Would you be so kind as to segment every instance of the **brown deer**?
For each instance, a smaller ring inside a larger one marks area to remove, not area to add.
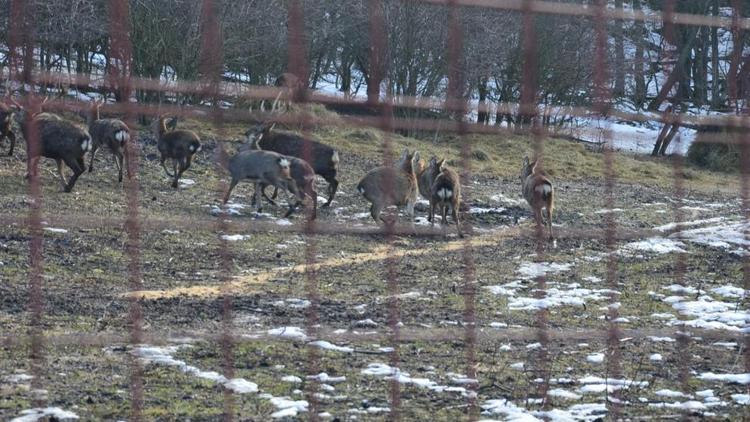
[[[5,138],[9,138],[10,146],[8,153],[8,157],[13,155],[16,140],[16,136],[12,129],[13,116],[16,110],[3,102],[0,102],[0,144]]]
[[[201,146],[200,139],[195,132],[188,130],[174,130],[168,131],[165,117],[160,115],[155,122],[153,128],[157,141],[157,147],[161,155],[160,162],[165,172],[168,176],[173,178],[172,187],[177,189],[179,180],[182,175],[190,166],[194,155],[201,150]],[[170,173],[165,164],[166,159],[171,159],[173,164],[173,173]]]
[[[552,221],[554,208],[554,187],[552,182],[546,173],[539,168],[537,159],[530,163],[528,156],[523,159],[523,166],[521,170],[520,177],[522,185],[522,192],[524,197],[533,210],[535,222],[539,226],[544,226],[544,222],[543,209],[546,209],[546,218],[549,231],[549,239],[554,241],[552,225]]]
[[[410,153],[407,147],[403,152],[397,165],[393,167],[378,167],[368,172],[358,184],[357,189],[371,204],[370,210],[372,218],[377,222],[381,221],[380,214],[385,207],[392,205],[399,207],[405,207],[413,226],[414,220],[414,208],[417,198],[418,184],[414,168],[419,164],[419,152]]]
[[[122,175],[125,164],[124,160],[126,156],[127,144],[130,139],[130,131],[127,125],[122,121],[118,119],[100,119],[99,109],[104,101],[92,103],[88,120],[88,128],[93,142],[90,159],[89,168],[89,172],[93,172],[93,165],[96,152],[101,146],[106,146],[112,154],[118,171],[118,182],[122,182]],[[132,177],[128,169],[128,178]]]
[[[32,173],[36,173],[40,157],[53,158],[57,162],[58,173],[63,191],[71,192],[78,178],[85,170],[85,164],[84,159],[85,153],[91,150],[92,144],[91,136],[86,130],[69,121],[63,119],[55,114],[42,112],[42,107],[47,100],[46,98],[42,103],[32,104],[27,109],[14,101],[20,111],[17,117],[21,126],[23,135],[27,145],[27,177],[31,177]],[[62,166],[63,162],[74,172],[66,184]]]
[[[434,174],[436,168],[438,172],[432,183],[430,190],[430,209],[428,219],[434,227],[435,218],[434,214],[436,209],[440,209],[441,217],[441,225],[447,225],[447,211],[450,207],[452,218],[457,227],[457,232],[460,237],[463,237],[459,215],[461,196],[460,176],[452,169],[446,166],[444,159],[438,162],[433,158],[427,171],[429,171]]]

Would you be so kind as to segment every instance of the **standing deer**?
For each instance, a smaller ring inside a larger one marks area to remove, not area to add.
[[[414,208],[417,198],[418,184],[414,168],[419,164],[419,152],[410,153],[407,147],[403,152],[397,165],[393,167],[378,167],[368,172],[358,184],[357,189],[371,204],[370,211],[372,218],[377,222],[381,221],[380,214],[385,207],[392,205],[399,207],[405,207],[413,226],[414,220]]]
[[[521,170],[520,177],[522,185],[522,192],[524,197],[533,210],[535,222],[539,226],[544,226],[544,218],[542,210],[546,209],[546,218],[549,231],[549,239],[554,241],[552,225],[552,219],[554,207],[554,188],[552,182],[544,171],[538,168],[538,160],[530,162],[528,156],[523,159],[523,166]]]
[[[458,216],[461,198],[461,188],[459,175],[452,169],[445,165],[445,158],[438,162],[435,158],[431,158],[429,167],[425,171],[425,173],[436,174],[430,188],[430,194],[429,199],[430,203],[429,220],[433,227],[435,222],[435,210],[440,208],[441,218],[441,225],[447,225],[447,211],[450,207],[452,218],[457,227],[457,232],[460,237],[464,237],[461,231],[461,224]]]
[[[157,139],[157,147],[161,155],[160,162],[165,172],[168,176],[173,178],[172,187],[177,188],[180,177],[190,166],[194,155],[201,150],[201,145],[199,137],[195,132],[188,130],[176,130],[168,131],[164,116],[159,116],[154,123],[154,132]],[[166,159],[171,159],[173,164],[173,173],[170,173],[165,164]]]
[[[40,157],[52,158],[56,161],[61,185],[64,192],[71,192],[78,178],[85,170],[85,153],[91,150],[92,144],[91,136],[86,130],[54,114],[41,112],[42,106],[47,100],[36,105],[33,111],[28,110],[14,101],[20,111],[17,117],[22,129],[22,133],[27,145],[27,177],[31,177],[38,167],[38,162]],[[62,166],[63,162],[74,172],[66,184]]]
[[[16,136],[12,129],[13,116],[16,110],[3,102],[0,102],[0,141],[1,143],[6,136],[9,139],[10,145],[8,156],[12,156],[13,154],[16,141]]]
[[[305,88],[300,78],[292,73],[284,72],[274,81],[274,86],[282,89],[277,96],[272,104],[271,112],[276,112],[279,106],[280,101],[283,101],[286,111],[288,111],[290,107],[291,99],[301,90]]]
[[[118,172],[118,182],[122,182],[122,178],[123,168],[125,164],[124,159],[127,149],[127,144],[130,139],[130,132],[128,126],[122,121],[118,119],[100,119],[99,109],[104,102],[93,102],[88,119],[88,128],[93,142],[90,159],[89,172],[93,172],[93,165],[96,152],[101,146],[105,145],[112,153]],[[128,169],[128,178],[132,177]]]

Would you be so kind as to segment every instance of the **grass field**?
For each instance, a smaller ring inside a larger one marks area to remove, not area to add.
[[[383,420],[398,412],[403,420],[460,421],[474,403],[482,419],[540,418],[591,420],[607,417],[607,404],[619,399],[623,416],[641,420],[648,417],[737,419],[748,413],[750,373],[743,356],[749,319],[747,291],[743,290],[744,241],[738,177],[685,168],[685,198],[675,198],[673,165],[668,161],[615,153],[614,208],[607,208],[603,155],[569,141],[549,139],[544,143],[545,163],[557,186],[557,247],[538,249],[527,206],[521,201],[518,177],[522,156],[532,154],[531,139],[520,135],[467,137],[474,152],[470,180],[463,180],[473,234],[464,241],[449,231],[449,236],[395,236],[390,243],[368,216],[368,206],[354,189],[361,175],[381,162],[384,134],[372,128],[319,128],[312,135],[338,149],[342,157],[340,191],[332,207],[318,211],[319,222],[351,228],[353,233],[305,235],[302,215],[282,220],[283,209],[268,207],[257,217],[250,209],[251,186],[239,185],[232,198],[237,215],[230,215],[222,232],[217,213],[223,176],[210,160],[219,141],[234,149],[244,128],[235,125],[216,129],[203,122],[180,122],[200,132],[206,149],[184,177],[189,180],[174,191],[158,165],[155,145],[147,132],[139,137],[140,266],[143,288],[134,294],[129,278],[124,224],[126,201],[109,156],[99,153],[97,171],[82,175],[72,194],[59,193],[52,163],[43,161],[43,301],[44,365],[32,369],[29,346],[29,232],[24,219],[30,211],[23,148],[13,157],[0,157],[0,218],[9,223],[0,230],[0,336],[0,419],[7,421],[41,405],[72,413],[84,420],[127,420],[131,405],[131,361],[143,362],[143,413],[146,420],[220,420],[228,396],[238,420],[306,419],[312,411],[332,420]],[[394,152],[406,147],[458,161],[461,140],[448,136],[423,141],[389,134]],[[469,368],[464,320],[466,287],[475,291],[477,341],[473,366]],[[606,334],[612,307],[617,309],[622,336],[617,346],[622,373],[612,376]],[[128,343],[130,297],[143,309],[144,344]],[[613,216],[619,236],[611,256],[604,239],[606,217]],[[388,327],[396,297],[402,341],[393,345]],[[319,301],[311,303],[305,263],[309,256],[316,260],[314,285]],[[234,337],[230,356],[223,355],[220,334],[230,326]],[[537,322],[541,311],[547,319],[548,344],[540,344]],[[466,244],[470,246],[475,282],[466,286]],[[318,337],[311,332],[306,313],[317,303]],[[222,296],[231,293],[231,318],[222,319]],[[673,235],[676,210],[688,222],[679,236]],[[609,256],[615,257],[615,280],[608,278]],[[233,375],[219,375],[228,358],[233,364]],[[399,406],[390,400],[393,385],[399,386]],[[82,334],[98,336],[92,345],[79,340]],[[546,291],[538,292],[540,274],[544,276]],[[222,248],[227,247],[229,266],[224,266]],[[387,284],[389,267],[397,286]],[[272,230],[253,230],[261,222]]]

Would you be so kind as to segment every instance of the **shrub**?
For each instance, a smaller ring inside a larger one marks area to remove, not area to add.
[[[743,134],[740,129],[730,128],[723,128],[710,127],[705,129],[699,130],[695,140],[689,147],[687,155],[687,161],[694,166],[714,171],[727,172],[739,172],[741,160],[740,156],[741,150],[740,144]]]

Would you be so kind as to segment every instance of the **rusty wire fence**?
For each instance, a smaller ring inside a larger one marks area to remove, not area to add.
[[[221,82],[222,42],[215,1],[203,0],[201,67],[202,80],[169,82],[133,77],[128,2],[109,0],[109,22],[112,56],[104,79],[94,80],[84,75],[41,72],[33,69],[33,19],[30,23],[25,1],[11,1],[10,77],[16,87],[64,82],[72,87],[96,88],[115,93],[123,101],[103,106],[103,111],[120,116],[134,129],[137,115],[154,116],[163,113],[211,121],[220,131],[225,123],[271,121],[307,129],[330,125],[380,128],[386,134],[398,129],[438,130],[455,133],[461,141],[461,173],[464,180],[472,180],[470,134],[507,135],[510,129],[467,122],[465,118],[443,120],[393,117],[394,107],[445,111],[459,116],[506,107],[530,118],[534,153],[543,160],[547,133],[539,121],[552,110],[539,108],[535,59],[539,50],[533,19],[538,14],[580,16],[590,20],[595,32],[595,44],[592,107],[567,108],[568,115],[580,117],[597,116],[636,122],[652,120],[655,116],[612,109],[609,85],[607,21],[618,20],[663,22],[668,41],[674,24],[725,28],[734,31],[750,31],[750,20],[739,16],[740,1],[733,1],[735,18],[674,13],[676,0],[666,0],[661,14],[611,9],[604,0],[585,4],[527,0],[414,0],[449,8],[447,52],[448,82],[446,98],[384,97],[366,102],[330,96],[302,89],[293,92],[274,87],[228,84]],[[30,231],[30,267],[28,279],[29,338],[5,338],[6,345],[28,344],[33,389],[44,389],[45,351],[48,347],[90,345],[159,343],[163,333],[144,329],[142,302],[138,292],[144,291],[141,255],[143,230],[180,227],[215,229],[222,271],[220,287],[222,332],[202,338],[214,342],[221,351],[222,375],[232,380],[236,366],[233,351],[238,342],[255,341],[236,335],[232,326],[234,297],[231,247],[217,234],[226,233],[234,223],[227,214],[184,223],[151,218],[139,206],[141,191],[138,178],[126,179],[124,193],[127,210],[125,219],[77,215],[43,215],[40,181],[33,171],[28,186],[31,202],[26,215],[1,215],[0,224],[24,224]],[[127,278],[132,293],[129,297],[129,331],[120,336],[77,333],[50,336],[44,333],[45,294],[42,220],[77,227],[124,226],[126,234]],[[409,341],[461,341],[467,379],[477,380],[477,343],[494,335],[477,331],[477,281],[471,223],[467,223],[461,247],[463,281],[460,290],[463,297],[462,327],[424,330],[401,326],[399,257],[393,245],[399,235],[414,235],[409,227],[393,224],[367,228],[314,220],[307,215],[301,224],[286,227],[255,221],[243,227],[251,232],[286,231],[302,235],[305,240],[305,261],[297,265],[304,278],[307,306],[305,330],[309,339],[347,340],[347,336],[320,324],[321,305],[318,291],[317,236],[334,234],[360,236],[383,233],[388,250],[384,274],[389,298],[387,328],[373,336],[390,345],[389,364],[397,369],[401,361],[399,345]],[[512,10],[521,13],[523,28],[523,77],[520,103],[481,104],[473,111],[463,93],[461,12],[467,8]],[[550,329],[550,311],[541,308],[536,314],[536,326],[503,332],[502,337],[537,341],[542,345],[530,357],[541,380],[537,397],[545,397],[550,386],[549,343],[561,340],[605,339],[607,376],[623,378],[619,350],[622,337],[639,337],[670,332],[676,335],[681,352],[679,379],[687,390],[691,371],[688,329],[625,330],[618,324],[618,294],[610,294],[607,320],[599,329]],[[281,94],[295,102],[362,107],[377,111],[377,115],[325,119],[302,110],[280,115],[222,107],[222,100],[272,100]],[[607,213],[603,227],[589,230],[558,228],[558,237],[601,240],[606,246],[606,281],[608,288],[617,293],[621,285],[616,249],[619,240],[642,238],[652,232],[618,227],[614,213]],[[288,5],[288,71],[307,81],[307,58],[303,8],[300,0],[289,0]],[[382,64],[374,69],[374,81],[384,79],[385,26],[381,0],[370,0],[369,17],[370,62]],[[136,89],[174,93],[199,93],[209,100],[210,106],[180,106],[141,104],[129,100]],[[750,128],[750,119],[746,111],[738,116],[699,116],[677,113],[656,113],[660,122]],[[135,355],[130,356],[130,420],[144,420],[144,363]],[[746,132],[741,141],[741,215],[750,222],[750,141]],[[611,139],[606,139],[602,157],[605,179],[605,207],[615,209],[617,177]],[[542,227],[531,233],[517,228],[504,229],[488,241],[497,242],[522,235],[535,239],[537,258],[542,262],[550,247]],[[673,215],[676,223],[683,221],[680,203],[685,196],[683,160],[677,157],[674,162]],[[465,419],[478,420],[481,414],[478,381],[467,384]],[[389,385],[390,420],[400,420],[402,387],[394,376]],[[309,404],[307,418],[317,420],[322,410],[317,398],[318,383],[308,382],[304,395]],[[86,102],[55,100],[45,104],[51,111],[80,111],[87,108]],[[616,389],[606,404],[611,420],[624,416],[623,401]],[[320,349],[306,348],[307,375],[319,374]],[[685,253],[675,253],[674,283],[685,286]],[[235,398],[231,389],[224,389],[223,413],[226,420],[235,419]],[[127,160],[128,171],[139,174],[139,150],[134,136]],[[392,141],[387,134],[383,141],[383,163],[392,167],[394,162]],[[750,374],[750,334],[744,334],[744,370]],[[536,277],[536,297],[543,298],[548,287],[544,275]],[[744,257],[744,288],[750,291],[750,259]],[[220,147],[214,157],[217,170],[225,166],[226,154]],[[417,236],[440,237],[442,232],[419,227]],[[223,182],[215,187],[217,200],[223,197],[228,186]],[[39,137],[31,133],[29,150],[39,149]],[[32,91],[22,100],[31,105],[40,99]],[[721,333],[706,333],[707,338],[725,338]],[[708,142],[739,142],[712,137]],[[277,341],[276,337],[266,336],[265,341]],[[736,91],[737,81],[728,83]]]

